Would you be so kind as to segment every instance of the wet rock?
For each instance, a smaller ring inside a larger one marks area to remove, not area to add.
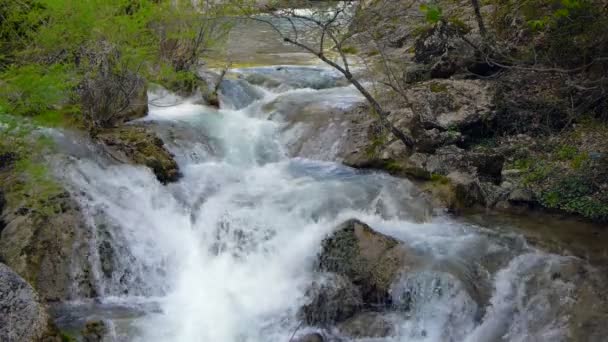
[[[310,333],[295,339],[295,342],[324,342],[325,340],[322,334],[318,333]]]
[[[60,341],[56,334],[53,326],[49,322],[49,318],[45,308],[38,295],[28,283],[4,264],[0,264],[0,340],[9,342],[12,341],[27,342],[50,341]]]
[[[476,178],[469,174],[457,171],[447,174],[447,177],[453,185],[457,202],[456,205],[459,208],[467,208],[479,203],[485,203],[484,193],[480,187],[479,182]]]
[[[92,320],[87,322],[86,322],[85,326],[82,331],[82,337],[84,342],[111,342],[110,334],[110,330],[107,323],[102,320]]]
[[[302,307],[300,313],[306,323],[310,325],[322,326],[338,322],[350,317],[358,311],[363,306],[363,302],[361,294],[358,288],[348,279],[342,276],[334,274],[326,274],[323,278],[318,281],[314,282],[308,292],[308,296],[313,299],[310,303]]]
[[[384,306],[390,304],[389,289],[395,278],[402,272],[414,267],[418,261],[406,247],[393,238],[382,234],[375,231],[367,225],[357,220],[349,220],[339,226],[335,232],[323,242],[322,251],[319,257],[319,265],[321,270],[336,273],[347,278],[360,288],[364,303],[368,306]]]
[[[341,334],[346,337],[355,339],[364,338],[380,338],[389,336],[394,333],[394,327],[392,323],[385,315],[377,312],[362,312],[344,322],[340,323],[337,327]]]
[[[39,198],[35,206],[29,207],[33,203],[11,203],[5,212],[4,220],[7,226],[1,231],[0,246],[0,258],[16,272],[34,286],[43,300],[48,301],[64,300],[75,294],[85,297],[93,295],[93,282],[88,259],[89,251],[87,242],[90,236],[90,232],[77,204],[67,192],[60,192],[47,198],[43,197]]]
[[[104,145],[108,154],[115,159],[121,162],[138,164],[147,166],[153,171],[159,181],[164,184],[177,181],[180,176],[179,168],[172,154],[166,149],[162,140],[144,127],[132,126],[129,125],[103,131],[96,136]]]

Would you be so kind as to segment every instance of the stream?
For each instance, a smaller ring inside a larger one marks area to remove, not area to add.
[[[283,55],[273,57],[278,65],[232,69],[221,90],[221,106],[219,110],[164,92],[150,92],[150,115],[136,123],[149,126],[161,136],[178,161],[183,177],[176,183],[161,185],[147,168],[114,163],[96,152],[94,147],[68,135],[61,136],[64,153],[56,163],[56,169],[81,206],[92,232],[90,261],[94,266],[97,298],[57,304],[52,311],[61,328],[78,330],[88,318],[104,319],[109,324],[113,341],[212,341],[233,342],[289,341],[308,332],[322,331],[319,327],[302,325],[297,311],[310,300],[306,291],[316,276],[315,264],[323,240],[342,222],[354,217],[425,255],[429,268],[401,276],[392,286],[393,302],[399,302],[401,293],[409,293],[410,309],[406,312],[391,312],[392,336],[361,341],[596,341],[589,335],[579,339],[580,331],[571,327],[589,316],[578,312],[594,300],[591,289],[598,288],[592,265],[562,250],[541,248],[529,242],[526,233],[509,228],[509,224],[478,219],[458,219],[430,209],[413,183],[380,172],[356,170],[337,163],[335,153],[348,131],[347,123],[338,116],[331,120],[323,116],[342,112],[364,101],[358,93],[331,70],[321,65],[303,65],[300,53],[291,60]],[[352,340],[335,331],[330,332],[335,340]]]

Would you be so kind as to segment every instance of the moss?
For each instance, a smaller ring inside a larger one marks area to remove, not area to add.
[[[435,174],[435,173],[431,175],[430,180],[432,182],[437,184],[444,185],[450,184],[450,179],[445,176],[439,174]]]
[[[556,155],[559,161],[560,160],[569,160],[574,158],[577,153],[577,149],[573,146],[567,145],[563,145],[556,151]]]
[[[384,169],[388,171],[390,173],[397,173],[402,171],[403,169],[402,165],[398,162],[394,160],[390,160],[385,162]]]
[[[431,199],[436,202],[437,205],[448,208],[453,209],[458,207],[458,202],[456,190],[455,188],[447,177],[435,174],[431,175],[431,180],[425,183],[422,188],[426,193],[430,194]]]
[[[343,52],[345,54],[356,54],[358,53],[358,49],[354,46],[346,46],[341,48],[341,52]]]
[[[449,24],[462,34],[468,34],[471,30],[471,28],[463,21],[460,18],[456,17],[452,17],[448,19]]]
[[[115,153],[117,153],[116,157],[124,162],[131,162],[137,164],[144,165],[152,169],[158,180],[165,184],[169,182],[175,181],[180,177],[178,166],[172,155],[164,146],[163,141],[143,127],[127,126],[103,131],[96,136],[104,143]]]
[[[429,88],[431,92],[436,93],[443,93],[447,92],[448,88],[446,84],[444,84],[437,82],[433,82],[429,84]]]
[[[70,333],[65,331],[61,331],[60,333],[60,337],[62,342],[77,342],[77,338],[75,337]]]
[[[18,121],[2,116],[0,123],[4,124],[4,129],[0,131],[0,153],[11,156],[11,165],[1,165],[0,170],[6,171],[1,174],[2,188],[9,203],[43,215],[51,215],[59,209],[52,199],[64,192],[61,185],[55,180],[51,172],[44,163],[43,156],[53,150],[54,144],[51,138],[43,135],[35,136],[34,127],[25,122],[21,125]],[[5,168],[10,166],[10,170]]]

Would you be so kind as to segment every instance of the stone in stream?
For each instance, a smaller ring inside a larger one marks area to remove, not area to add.
[[[320,280],[313,283],[307,294],[312,300],[310,303],[302,307],[300,313],[303,319],[308,325],[321,326],[327,325],[344,320],[352,316],[363,307],[363,301],[359,290],[350,280],[343,276],[335,274],[326,274]]]
[[[173,156],[166,148],[163,141],[154,134],[144,127],[129,125],[106,130],[99,133],[97,137],[104,145],[108,154],[116,160],[125,163],[133,163],[147,166],[153,171],[159,181],[164,184],[177,181],[180,177],[180,173],[178,165]]]
[[[339,324],[337,327],[341,334],[343,336],[356,339],[363,338],[380,338],[389,336],[394,333],[394,327],[392,322],[384,314],[376,312],[362,312]]]
[[[362,222],[353,219],[345,222],[328,238],[323,242],[322,251],[319,257],[319,268],[323,271],[336,273],[347,278],[360,289],[365,306],[384,307],[391,304],[389,291],[392,284],[400,273],[416,267],[418,260],[405,246],[393,238],[377,232]]]
[[[0,341],[15,342],[31,342],[46,341],[50,342],[61,341],[49,319],[47,312],[38,295],[32,287],[22,278],[5,265],[0,263]]]

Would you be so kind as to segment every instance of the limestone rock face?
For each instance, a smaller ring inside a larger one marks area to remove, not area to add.
[[[0,263],[0,341],[15,342],[61,341],[56,335],[52,326],[49,322],[49,317],[43,304],[41,304],[39,296],[29,284],[22,278],[5,265]]]

